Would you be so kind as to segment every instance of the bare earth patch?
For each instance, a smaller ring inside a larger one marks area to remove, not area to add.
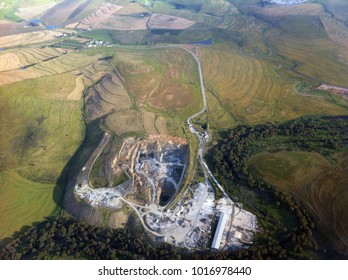
[[[331,85],[323,84],[316,88],[316,89],[333,93],[337,95],[339,95],[348,100],[348,89],[346,88],[339,87]]]
[[[187,19],[168,15],[154,13],[151,17],[149,21],[148,26],[150,29],[178,29],[178,30],[182,29],[186,29],[195,24],[195,22]]]

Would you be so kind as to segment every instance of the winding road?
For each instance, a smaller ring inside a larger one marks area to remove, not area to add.
[[[203,106],[202,110],[194,114],[188,118],[187,122],[189,126],[190,131],[195,134],[197,138],[198,138],[200,143],[199,148],[199,158],[200,162],[202,165],[204,170],[205,182],[207,184],[209,184],[209,178],[211,178],[220,190],[221,190],[225,197],[229,198],[229,197],[223,188],[212,173],[209,168],[204,159],[203,155],[205,148],[206,143],[203,136],[202,136],[194,126],[192,122],[193,119],[201,115],[207,111],[207,100],[205,88],[204,83],[204,79],[203,72],[200,60],[198,56],[193,52],[190,50],[186,48],[182,47],[182,49],[183,49],[191,54],[195,60],[198,66],[199,75],[200,79],[201,93],[202,94]],[[209,135],[207,131],[206,130],[207,135]]]

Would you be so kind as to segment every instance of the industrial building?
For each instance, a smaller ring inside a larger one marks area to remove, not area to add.
[[[228,218],[228,215],[224,213],[221,213],[217,227],[212,244],[211,248],[219,250],[221,241],[226,223]]]

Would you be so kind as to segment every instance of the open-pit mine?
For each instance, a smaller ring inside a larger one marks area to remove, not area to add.
[[[69,188],[65,197],[65,207],[71,214],[92,224],[103,225],[111,227],[117,227],[118,213],[122,212],[125,208],[133,210],[137,215],[145,230],[151,234],[157,241],[166,242],[176,246],[192,249],[213,249],[217,250],[236,249],[246,247],[252,244],[253,235],[257,229],[256,216],[242,208],[242,206],[231,199],[211,172],[203,157],[206,146],[210,139],[209,132],[206,128],[203,133],[195,127],[194,119],[205,113],[207,109],[207,99],[205,91],[203,73],[198,55],[193,51],[184,47],[179,47],[191,55],[197,63],[203,104],[203,108],[189,117],[186,123],[188,129],[199,141],[198,151],[193,151],[188,140],[183,138],[160,134],[143,137],[124,137],[118,151],[112,156],[108,156],[106,160],[101,161],[107,171],[107,186],[101,186],[90,178],[93,168],[101,154],[105,156],[104,149],[112,142],[113,134],[105,131],[103,138],[86,163],[77,177],[75,184]],[[191,153],[196,154],[195,167],[200,166],[205,178],[191,178],[187,181]],[[218,198],[216,190],[221,193]]]

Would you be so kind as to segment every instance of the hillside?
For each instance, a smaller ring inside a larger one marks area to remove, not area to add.
[[[346,257],[348,247],[345,208],[347,202],[345,173],[347,160],[346,118],[348,114],[348,4],[343,0],[228,0],[135,0],[21,0],[11,1],[3,0],[0,4],[0,189],[0,240],[3,246],[14,233],[20,234],[22,228],[52,217],[72,216],[94,225],[123,229],[136,216],[141,229],[153,239],[162,238],[172,245],[186,248],[208,250],[213,242],[213,233],[222,212],[229,212],[220,251],[236,248],[248,249],[255,232],[255,247],[257,251],[269,241],[283,258],[325,258]],[[263,258],[273,258],[278,254],[266,250]]]

